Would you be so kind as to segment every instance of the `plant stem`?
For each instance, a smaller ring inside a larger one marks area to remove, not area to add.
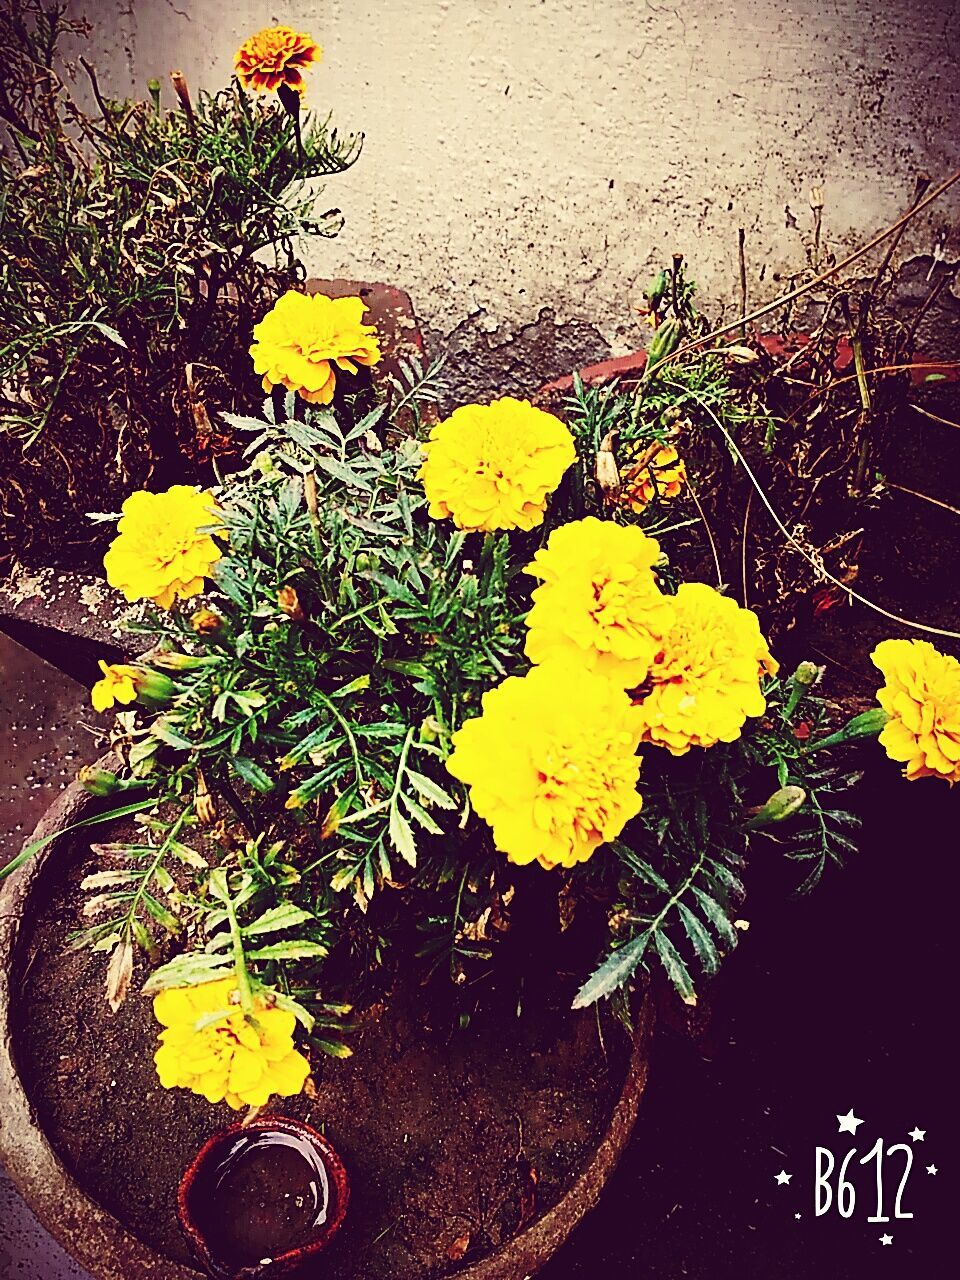
[[[228,891],[222,896],[230,930],[237,980],[237,984],[243,1010],[248,1014],[253,1013],[253,995],[243,947],[242,937],[232,897]]]

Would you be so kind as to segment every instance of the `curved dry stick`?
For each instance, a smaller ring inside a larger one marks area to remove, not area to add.
[[[849,597],[892,621],[911,629],[960,641],[960,632],[947,629],[905,618],[886,609],[861,594],[829,572],[822,564],[818,563],[784,525],[739,447],[722,422],[707,405],[703,405],[736,456],[778,529],[783,536],[822,577],[841,589]]]

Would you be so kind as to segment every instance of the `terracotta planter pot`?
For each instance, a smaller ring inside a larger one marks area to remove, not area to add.
[[[149,1247],[93,1198],[67,1169],[41,1125],[20,1074],[16,1009],[25,981],[37,915],[68,870],[73,837],[61,834],[67,826],[95,813],[104,804],[73,783],[54,803],[31,838],[56,837],[0,888],[0,1161],[42,1224],[96,1280],[197,1280],[198,1271]],[[637,1012],[635,1036],[604,1128],[552,1206],[490,1252],[453,1272],[458,1280],[523,1280],[538,1271],[564,1242],[583,1216],[595,1205],[632,1132],[646,1080],[654,1014],[648,995]],[[352,1181],[363,1178],[362,1150],[352,1158],[344,1151]],[[211,1118],[209,1133],[221,1126]],[[351,1223],[359,1209],[351,1209]],[[335,1132],[334,1143],[343,1150]]]

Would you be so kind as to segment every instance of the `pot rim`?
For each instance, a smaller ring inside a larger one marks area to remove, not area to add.
[[[72,840],[63,830],[104,804],[74,781],[63,791],[39,821],[29,841],[52,836],[49,843],[0,885],[0,1159],[10,1178],[43,1226],[96,1280],[198,1280],[199,1271],[159,1254],[141,1241],[79,1186],[53,1149],[35,1117],[16,1065],[11,1014],[17,991],[17,979],[30,938],[26,924],[31,918],[31,907],[53,865]],[[655,1020],[653,1001],[646,990],[636,1014],[633,1045],[622,1087],[604,1132],[578,1174],[557,1203],[493,1253],[452,1274],[450,1280],[524,1280],[540,1270],[597,1201],[632,1132],[647,1078],[649,1049]],[[96,766],[114,770],[120,765],[115,755],[107,753]]]

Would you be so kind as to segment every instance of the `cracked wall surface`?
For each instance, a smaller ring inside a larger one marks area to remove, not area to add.
[[[81,0],[73,6],[94,21],[93,52],[113,93],[143,92],[146,79],[182,68],[193,86],[215,87],[226,81],[241,38],[277,21],[311,32],[324,47],[324,60],[312,74],[309,101],[334,113],[340,127],[366,131],[365,151],[354,170],[328,184],[324,199],[343,208],[348,224],[339,239],[308,245],[304,255],[313,274],[383,280],[408,290],[429,334],[460,346],[464,389],[481,384],[491,360],[506,361],[508,383],[524,387],[524,360],[551,377],[576,363],[643,346],[646,331],[636,313],[648,278],[675,250],[684,253],[711,309],[734,309],[739,301],[738,228],[744,227],[750,301],[758,304],[776,295],[803,264],[812,229],[811,188],[824,192],[823,236],[838,257],[889,223],[908,205],[920,170],[938,180],[960,165],[960,0],[732,0],[327,0],[322,4],[251,0]],[[910,225],[902,253],[960,255],[960,183],[953,193]]]

